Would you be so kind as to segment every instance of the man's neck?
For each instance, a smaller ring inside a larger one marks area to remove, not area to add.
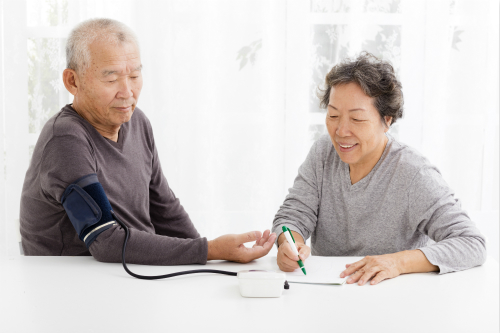
[[[72,105],[73,109],[85,120],[91,124],[102,136],[112,141],[117,142],[118,140],[118,134],[121,126],[107,126],[103,125],[93,116],[91,112],[88,112],[85,108],[81,107],[74,102]]]

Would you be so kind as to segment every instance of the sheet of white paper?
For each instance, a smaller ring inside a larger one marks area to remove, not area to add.
[[[294,272],[286,273],[288,282],[293,283],[327,284],[335,284],[340,285],[345,284],[346,278],[340,278],[340,273],[344,270],[347,263],[354,263],[353,258],[337,257],[331,257],[311,256],[304,263],[306,269],[307,275],[304,275],[300,269],[295,270]]]

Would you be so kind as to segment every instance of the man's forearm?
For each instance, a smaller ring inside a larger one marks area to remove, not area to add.
[[[207,256],[207,242],[205,238],[189,239],[184,239],[153,234],[131,228],[129,228],[130,234],[126,250],[126,262],[129,263],[153,265],[170,265],[193,264],[205,264]],[[125,230],[118,226],[115,226],[101,233],[92,244],[89,249],[92,255],[96,260],[104,262],[121,262],[122,247],[125,236]]]

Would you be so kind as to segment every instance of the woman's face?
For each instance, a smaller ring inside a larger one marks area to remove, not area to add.
[[[373,168],[383,153],[387,139],[385,135],[389,128],[391,117],[386,117],[386,123],[382,121],[378,112],[373,103],[373,98],[366,95],[358,84],[354,83],[350,83],[332,87],[329,99],[329,104],[327,108],[326,125],[333,144],[342,161],[350,165],[351,169],[356,168],[362,169],[369,168],[368,172]]]

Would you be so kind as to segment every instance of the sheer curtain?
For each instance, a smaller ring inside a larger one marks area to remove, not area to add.
[[[320,110],[315,93],[327,72],[339,59],[366,50],[393,63],[403,83],[406,116],[390,131],[400,140],[418,149],[435,164],[491,241],[498,248],[498,114],[498,1],[329,0],[249,1],[89,1],[39,0],[17,1],[2,0],[1,4],[0,85],[0,144],[3,151],[0,157],[0,250],[11,255],[19,255],[19,199],[23,181],[33,148],[43,124],[65,104],[72,102],[61,81],[64,58],[65,38],[75,24],[91,17],[110,17],[128,24],[138,34],[144,71],[144,85],[138,106],[146,113],[152,123],[164,173],[202,235],[211,238],[221,234],[268,228],[312,142],[324,132],[324,111]]]

